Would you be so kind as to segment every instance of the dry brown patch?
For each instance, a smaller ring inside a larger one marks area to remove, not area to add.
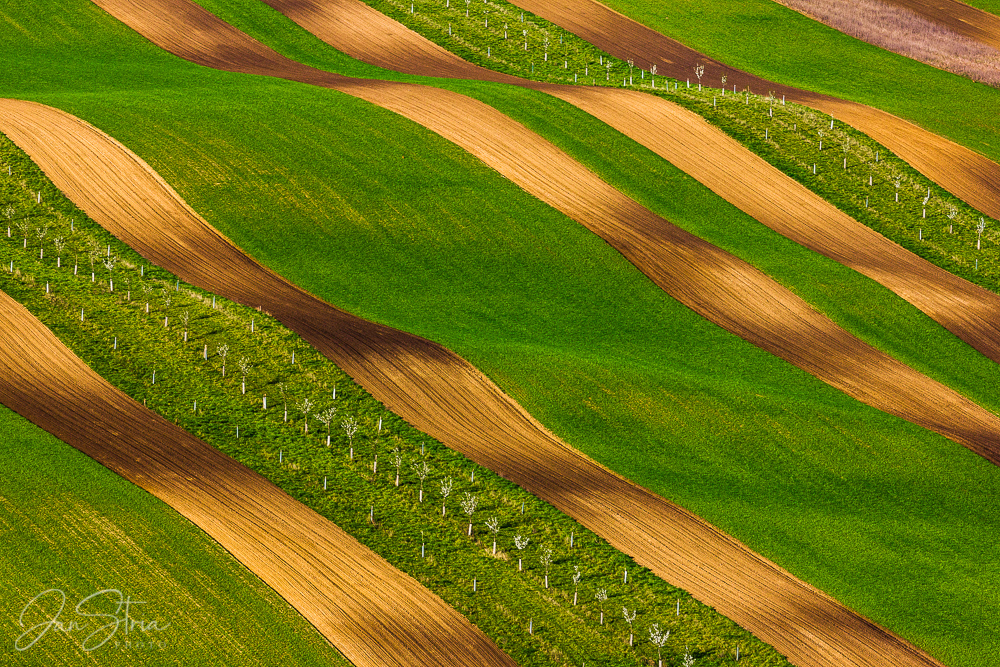
[[[883,0],[884,2],[902,7],[913,11],[929,20],[944,26],[971,39],[975,39],[1000,50],[1000,16],[970,6],[956,0]]]

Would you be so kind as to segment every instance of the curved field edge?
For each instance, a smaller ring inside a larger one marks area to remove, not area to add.
[[[865,664],[864,654],[892,655],[892,660],[922,664],[926,660],[908,646],[875,631],[873,627],[847,614],[824,596],[809,595],[800,583],[788,588],[784,574],[716,534],[684,512],[611,475],[562,446],[474,372],[436,346],[354,320],[313,300],[307,305],[303,293],[285,288],[267,272],[255,276],[242,254],[219,242],[219,237],[195,218],[176,198],[168,208],[155,214],[172,220],[189,219],[183,230],[186,246],[201,253],[212,251],[214,267],[188,256],[176,257],[160,255],[168,264],[194,270],[226,291],[238,290],[239,300],[260,304],[281,319],[299,321],[305,316],[307,338],[347,366],[352,375],[366,376],[369,383],[389,391],[391,397],[409,396],[402,405],[396,397],[386,402],[412,422],[436,436],[444,430],[446,442],[462,445],[462,435],[471,427],[466,416],[489,406],[489,417],[477,423],[478,430],[506,425],[507,432],[483,431],[473,434],[473,458],[486,458],[489,466],[572,514],[585,525],[625,522],[620,531],[606,528],[600,531],[624,550],[662,574],[669,571],[697,595],[710,599],[717,608],[754,628],[764,639],[801,649],[781,639],[785,633],[800,637],[801,630],[779,621],[780,629],[747,616],[743,606],[748,598],[740,595],[741,604],[734,608],[731,597],[701,575],[693,576],[670,555],[676,548],[702,561],[702,568],[714,569],[723,563],[697,556],[686,545],[692,533],[729,553],[725,567],[741,561],[756,574],[744,586],[769,581],[768,610],[783,608],[786,593],[797,599],[792,608],[820,604],[826,617],[839,619],[830,626],[817,626],[807,621],[810,635],[841,634],[837,644],[844,653],[832,659],[839,662],[852,653]],[[104,201],[124,196],[128,202],[158,200],[163,206],[170,201],[162,183],[154,180],[137,199],[122,191],[103,191]],[[450,386],[463,388],[463,392],[447,398],[451,409],[428,420],[427,406],[440,402],[440,392]],[[138,229],[129,232],[144,252],[150,252],[152,238],[135,237]],[[367,365],[351,349],[352,339],[365,345]],[[378,358],[396,369],[389,384]],[[128,172],[133,157],[109,170],[114,173]],[[828,648],[819,654],[807,649],[806,654],[825,664]],[[393,342],[380,353],[370,347],[372,341]],[[651,529],[663,537],[652,542],[640,536]],[[627,516],[611,510],[623,502],[630,508]],[[419,400],[430,388],[436,398]],[[581,476],[576,480],[564,477],[572,471]],[[101,208],[101,218],[108,222],[108,211]],[[755,614],[769,613],[755,604]],[[593,487],[585,498],[579,489]],[[72,187],[77,196],[83,195],[79,187]]]
[[[868,404],[937,431],[993,461],[1000,459],[997,416],[853,337],[765,275],[701,239],[683,231],[618,192],[542,138],[478,101],[435,88],[348,78],[307,67],[283,57],[188,0],[161,0],[154,8],[138,7],[126,0],[99,0],[102,6],[161,47],[196,63],[233,72],[274,76],[341,91],[407,117],[464,148],[516,184],[602,237],[667,293],[701,315]],[[120,221],[103,218],[102,224],[118,225]],[[71,187],[73,182],[61,179],[61,187]],[[11,127],[27,139],[19,126]],[[177,20],[165,20],[166,12]]]
[[[999,91],[882,50],[828,28],[770,0],[753,0],[737,4],[716,0],[704,2],[673,0],[665,4],[648,0],[608,0],[602,4],[726,64],[779,83],[859,102],[890,112],[984,154],[994,161],[1000,161],[1000,120],[984,116],[980,110],[998,107]],[[741,39],[752,34],[755,39]]]
[[[0,319],[6,327],[21,331],[19,338],[0,342],[0,401],[164,502],[207,533],[297,609],[355,665],[515,665],[460,614],[325,519],[294,500],[272,484],[127,397],[91,370],[22,306],[0,292]]]
[[[620,91],[578,96],[579,89],[541,85],[538,89],[592,112],[674,162],[685,166],[709,187],[720,191],[775,229],[882,282],[923,308],[986,354],[995,356],[993,331],[980,325],[993,319],[989,313],[996,311],[995,297],[934,268],[856,224],[758,161],[749,160],[744,151],[723,140],[672,107],[670,112],[654,103],[641,109],[644,98]],[[641,201],[650,201],[662,192],[651,177],[638,186],[645,169],[662,179],[663,166],[587,115],[573,112],[552,99],[504,88],[442,83],[436,84],[474,96],[526,123],[625,192],[641,194]],[[359,2],[340,2],[348,17],[331,14],[311,3],[288,5],[281,0],[269,0],[271,5],[350,53],[386,67],[399,66],[410,72],[446,72],[450,75],[489,78],[493,73],[467,64],[371,10]],[[747,243],[757,225],[732,225],[739,216],[729,215],[714,228],[699,220],[699,234],[764,269],[800,294],[810,285],[796,277],[807,271],[823,272],[826,268],[807,253],[797,252],[774,236],[759,244]],[[815,275],[811,279],[828,285],[827,295],[809,291],[809,301],[855,333],[863,329],[867,341],[883,349],[886,339],[871,335],[875,327],[857,327],[858,317],[844,316],[852,301],[872,304],[881,297],[877,288],[863,296],[846,286],[850,272],[841,272],[839,280]],[[675,181],[668,197],[659,197],[652,210],[669,209],[667,217],[690,229],[692,214],[689,208],[702,206],[697,190]],[[247,13],[235,13],[231,3],[202,2],[234,19],[256,35],[270,12],[258,11],[251,20]],[[923,357],[890,345],[896,356],[925,369],[936,355],[922,342]],[[268,24],[275,47],[287,46],[294,29],[276,30],[273,19]],[[681,139],[690,135],[712,145],[709,161],[690,158],[699,151],[695,142]],[[754,187],[736,188],[724,185],[734,180],[734,171],[760,179]],[[615,141],[617,161],[628,163],[629,179],[607,159],[609,141]],[[878,332],[897,326],[885,314],[894,307],[881,300]],[[983,309],[962,322],[958,314],[967,312],[973,300]],[[405,58],[397,64],[393,53],[421,53],[415,61]],[[774,212],[799,205],[808,212],[788,215]],[[964,304],[962,308],[942,307],[941,297]],[[969,383],[962,390],[991,401]],[[638,133],[638,116],[653,123]],[[371,34],[396,34],[391,40],[375,40]],[[904,337],[911,337],[920,326],[912,321]],[[727,160],[740,165],[727,171],[718,164]],[[951,386],[960,381],[953,375],[944,381]],[[895,265],[894,272],[882,269],[888,262]],[[516,83],[532,86],[528,81],[510,79]],[[255,3],[241,3],[246,11]],[[930,372],[943,380],[941,372]]]
[[[195,290],[161,269],[151,266],[69,203],[20,151],[6,149],[23,200],[39,191],[45,204],[33,208],[35,219],[51,224],[47,234],[68,239],[61,251],[46,244],[44,256],[14,238],[0,244],[0,265],[13,261],[14,274],[0,273],[0,283],[94,369],[137,400],[261,474],[334,522],[465,614],[522,664],[574,664],[648,658],[651,648],[640,641],[634,651],[622,645],[623,620],[609,614],[606,626],[598,621],[599,602],[591,594],[603,587],[609,593],[603,608],[609,612],[624,604],[639,612],[639,636],[655,621],[672,632],[663,656],[678,661],[685,645],[690,646],[700,662],[709,663],[741,647],[741,661],[774,667],[785,662],[774,650],[642,568],[557,510],[404,424],[300,338],[258,311]],[[92,283],[86,256],[94,245],[111,247],[113,270]],[[455,505],[468,492],[478,497],[475,538],[466,536],[465,516]],[[552,590],[546,589],[539,575],[538,545],[553,547]],[[583,578],[579,604],[566,593],[571,565]],[[491,555],[483,520],[497,518],[499,551]],[[360,427],[353,439],[330,421],[330,407],[337,408],[336,418]],[[449,478],[454,484],[445,519],[437,491]],[[302,432],[304,398],[314,402],[308,435]],[[230,373],[220,375],[218,348],[227,347]],[[430,465],[431,477],[418,483],[415,468],[421,461]],[[520,554],[515,532],[531,536],[529,550]],[[524,555],[525,572],[508,561],[513,554]],[[321,422],[334,430],[332,441],[324,443]],[[664,608],[680,600],[683,616]],[[0,170],[0,190],[13,179]],[[403,485],[392,483],[394,462]],[[620,577],[624,566],[630,572],[626,586]],[[78,251],[84,255],[82,266],[74,264]],[[524,630],[533,618],[534,633]],[[478,574],[479,592],[471,591]],[[427,489],[422,500],[416,488]]]
[[[837,0],[779,0],[781,4],[840,32],[888,51],[993,87],[1000,87],[1000,18],[958,2],[939,2],[934,5],[935,12],[921,2],[885,2],[874,0],[848,3]]]
[[[338,651],[282,599],[196,527],[156,499],[8,409],[0,405],[0,463],[5,471],[0,480],[0,518],[5,536],[0,545],[0,575],[5,583],[0,602],[14,620],[4,631],[3,659],[10,664],[80,664],[92,656],[107,661],[112,655],[138,666],[182,662],[195,653],[205,663],[222,664],[239,655],[241,664],[266,666],[288,661],[304,665],[350,665]],[[124,596],[135,602],[130,617],[143,623],[147,630],[133,629],[131,637],[122,622],[86,642],[93,628],[64,633],[51,628],[43,634],[26,630],[54,615],[65,593],[66,605],[61,621],[88,623],[73,611],[78,602],[105,589],[84,612],[116,613],[116,604]],[[56,588],[33,603],[37,595]]]
[[[597,396],[600,397],[601,397],[602,393],[601,392],[597,392]],[[240,163],[242,163],[238,160],[235,162]],[[408,156],[411,157],[412,159],[412,156]],[[361,133],[364,134],[364,132]],[[340,273],[339,271],[338,273]]]

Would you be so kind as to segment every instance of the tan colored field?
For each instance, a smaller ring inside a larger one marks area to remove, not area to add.
[[[637,66],[647,69],[657,63],[659,75],[675,77],[684,80],[692,77],[694,65],[705,64],[704,84],[717,87],[723,74],[728,74],[727,87],[748,88],[758,95],[772,90],[777,96],[815,108],[849,124],[874,138],[926,176],[974,207],[996,219],[1000,219],[1000,165],[973,151],[934,134],[896,116],[868,106],[778,84],[735,69],[697,52],[592,0],[512,0],[514,4],[538,15],[574,33],[620,59],[634,59]]]
[[[976,40],[1000,50],[1000,16],[970,6],[956,0],[883,0],[884,2],[911,10],[931,21],[943,25],[952,30],[969,38]]]
[[[470,667],[491,665],[511,667],[516,664],[465,618],[409,576],[402,573],[333,524],[287,495],[273,484],[140,405],[99,377],[24,308],[0,291],[0,329],[19,334],[0,336],[0,402],[159,498],[202,529],[290,603],[356,666],[464,665]]]
[[[1000,298],[916,256],[864,226],[744,148],[697,115],[667,101],[638,92],[607,88],[541,84],[497,73],[472,65],[357,0],[264,0],[327,43],[357,59],[389,69],[416,74],[500,81],[540,90],[564,100],[598,118],[660,155],[762,223],[808,248],[821,253],[872,278],[904,298],[984,354],[1000,363]]]
[[[930,665],[935,661],[794,578],[683,510],[608,472],[557,440],[473,368],[441,346],[354,318],[325,305],[260,268],[204,223],[137,158],[84,123],[36,105],[4,101],[5,132],[34,157],[61,189],[98,221],[155,262],[204,287],[270,311],[323,351],[408,421],[564,510],[665,578],[681,586],[753,631],[803,665]],[[1000,430],[991,415],[849,337],[760,273],[649,213],[604,184],[536,136],[500,122],[504,130],[523,133],[525,152],[513,156],[491,153],[487,141],[482,157],[611,237],[636,260],[658,270],[659,279],[693,307],[785,353],[805,360],[858,394],[870,393],[892,409],[945,420],[949,431],[992,450]],[[158,5],[163,14],[141,17],[142,8],[129,4],[118,9],[154,40],[180,40],[174,49],[232,67],[257,68],[259,48],[267,73],[290,74],[379,99],[385,106],[396,106],[468,142],[473,130],[450,128],[445,121],[468,123],[470,102],[460,96],[429,97],[423,87],[348,80],[291,64],[190,6]],[[197,22],[185,27],[184,17]]]
[[[958,2],[921,3],[917,7],[925,11],[919,12],[906,6],[904,2],[885,2],[881,0],[774,0],[785,6],[843,33],[878,47],[979,82],[1000,87],[1000,51],[990,43],[995,36],[988,30],[977,30],[975,25],[967,23],[960,17],[963,9],[972,18],[979,18],[976,13],[991,16]],[[946,20],[941,21],[934,18],[934,13]],[[999,26],[1000,21],[993,17]]]

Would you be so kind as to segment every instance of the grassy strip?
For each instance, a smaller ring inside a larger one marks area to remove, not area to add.
[[[889,111],[1000,161],[1000,116],[983,111],[1000,107],[1000,90],[967,80],[856,40],[769,0],[751,0],[744,2],[674,0],[666,5],[652,0],[608,0],[607,6],[720,61],[771,80],[868,104]]]
[[[991,13],[1000,15],[1000,0],[966,0],[965,4],[966,4]]]
[[[828,116],[797,105],[783,105],[779,99],[753,95],[721,96],[719,90],[706,88],[700,92],[693,89],[674,92],[666,97],[700,114],[761,157],[855,219],[916,254],[954,274],[994,292],[1000,291],[1000,224],[931,182],[870,137]]]
[[[993,291],[1000,291],[1000,266],[996,241],[1000,236],[1000,226],[921,175],[869,137],[841,123],[830,131],[825,127],[830,117],[797,105],[786,106],[763,96],[748,95],[747,104],[738,103],[744,96],[722,95],[720,90],[656,76],[616,60],[573,35],[507,2],[457,3],[449,9],[436,0],[369,0],[369,4],[456,54],[482,66],[536,80],[569,83],[590,68],[608,62],[607,77],[583,77],[580,83],[619,86],[625,81],[691,109],[848,214],[906,248],[953,273]],[[496,86],[478,88],[463,84],[439,84],[482,99],[525,122],[524,101],[506,99]],[[494,21],[493,29],[485,25],[491,15],[512,21],[523,17],[532,51],[504,46],[502,21]],[[537,68],[537,47],[545,38],[551,42],[552,58],[545,69]],[[233,19],[233,0],[202,0],[204,5]],[[987,223],[987,251],[979,253],[977,227],[980,217]],[[528,121],[530,127],[549,137],[552,128]],[[273,46],[287,53],[286,38]],[[445,24],[461,31],[448,36]],[[273,42],[275,33],[257,32]],[[926,194],[932,194],[926,207],[920,205]],[[825,137],[828,151],[817,149]],[[492,59],[484,55],[489,48],[497,55]],[[814,179],[811,168],[815,162],[819,171]],[[862,188],[871,174],[872,186]],[[327,61],[326,68],[341,64]],[[578,158],[580,149],[569,151]],[[564,71],[563,62],[573,65]],[[412,4],[414,12],[405,11]]]
[[[592,236],[520,192],[459,150],[394,116],[335,94],[252,77],[222,75],[178,62],[108,20],[90,16],[90,3],[62,2],[57,43],[33,5],[14,18],[42,36],[10,45],[12,60],[30,65],[12,70],[7,94],[34,97],[74,112],[106,129],[150,161],[197,209],[261,260],[337,305],[443,341],[480,366],[555,431],[616,470],[694,510],[830,593],[956,664],[991,664],[996,632],[977,610],[996,606],[991,545],[997,490],[991,467],[939,437],[862,406],[681,309]],[[754,236],[759,227],[628,141],[554,102],[525,111],[559,132],[644,203],[686,225],[729,234],[728,247],[773,245],[772,263],[789,274],[814,274],[795,289],[822,294],[834,274],[820,273],[775,234]],[[851,299],[870,309],[863,321],[879,322],[882,306],[867,289]],[[903,322],[897,332],[903,340],[918,330]],[[949,350],[926,356],[952,360]]]
[[[350,665],[331,645],[294,610],[206,535],[162,503],[0,405],[0,466],[0,524],[5,538],[0,542],[0,575],[5,583],[0,598],[6,617],[2,655],[5,664],[32,665],[111,664],[148,665],[187,664],[196,656],[199,664],[231,665],[235,655],[245,665]],[[25,631],[56,616],[64,595],[66,605],[57,618],[64,624],[79,623],[81,627],[64,633],[55,627],[30,633]],[[77,615],[76,604],[97,593],[79,609],[84,613],[110,614],[119,620],[98,622]],[[142,623],[128,630],[120,600],[131,598],[128,619]],[[97,625],[114,623],[98,633]]]
[[[336,367],[266,315],[199,292],[143,261],[72,207],[8,141],[2,152],[14,175],[3,183],[3,195],[28,210],[35,239],[14,234],[1,242],[0,253],[9,270],[0,274],[2,288],[27,306],[100,373],[134,397],[263,475],[328,517],[403,570],[409,572],[483,628],[522,665],[575,664],[585,661],[625,665],[642,664],[656,653],[647,636],[651,625],[671,632],[662,652],[677,661],[689,652],[702,664],[723,664],[738,647],[749,665],[787,665],[774,651],[720,615],[652,575],[548,505],[409,427],[353,383]],[[631,628],[617,611],[624,607],[635,613],[635,647],[628,647]],[[45,230],[66,243],[53,255],[37,230]],[[601,589],[607,593],[604,602],[594,597]],[[529,540],[519,549],[516,535]]]
[[[764,270],[860,338],[997,411],[1000,403],[986,387],[994,382],[996,367],[882,287],[792,244],[683,177],[681,173],[650,152],[569,105],[545,95],[501,85],[472,82],[430,80],[435,84],[484,101],[544,136],[620,190],[674,222]],[[751,141],[749,147],[847,212],[898,243],[988,289],[998,290],[997,225],[990,219],[984,252],[967,243],[978,221],[979,213],[933,184],[863,134],[841,125],[826,134],[828,149],[832,139],[835,151],[816,152],[816,136],[822,138],[829,118],[802,107],[780,107],[778,119],[767,119],[771,126],[787,125],[789,132],[771,134],[764,150]],[[746,143],[747,131],[735,132],[768,115],[760,97],[749,96],[753,106],[738,104],[735,97],[718,97],[722,104],[713,106],[713,93],[659,77],[644,88],[695,110]],[[301,30],[260,3],[241,0],[200,0],[205,7],[287,55],[303,51]],[[407,15],[413,23],[457,12],[431,0],[415,0],[421,12]],[[310,55],[315,65],[335,70],[342,66],[339,51],[328,57],[318,48]],[[484,31],[474,7],[469,18],[453,16],[463,31]],[[861,167],[875,175],[875,186],[858,198]],[[929,219],[921,220],[919,204],[928,188],[934,189]],[[840,171],[841,143],[851,142],[850,172]],[[903,183],[900,204],[886,188],[887,181]],[[940,235],[930,228],[946,219],[956,233]],[[513,61],[523,75],[530,65],[528,55]],[[819,161],[820,175],[811,178],[806,160]],[[511,4],[491,3],[486,8],[511,13]],[[581,51],[578,38],[567,34],[567,48]],[[673,189],[664,196],[663,179],[670,181]],[[376,318],[392,318],[392,313],[375,312]],[[255,252],[267,244],[250,242]],[[882,159],[874,165],[874,153],[880,150]],[[528,23],[536,18],[525,13]]]

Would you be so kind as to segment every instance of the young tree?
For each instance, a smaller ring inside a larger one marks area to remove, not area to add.
[[[424,481],[432,470],[426,461],[421,461],[423,462],[411,464],[414,472],[420,481],[419,497],[418,502],[422,502]]]
[[[53,239],[53,243],[56,249],[57,253],[57,268],[61,268],[61,254],[64,249],[66,244],[65,240],[62,236],[58,236]]]
[[[352,418],[346,418],[342,421],[341,425],[349,439],[349,443],[350,451],[349,455],[351,460],[353,460],[353,438],[358,430],[359,426],[355,418],[351,417]]]
[[[540,548],[539,562],[545,569],[545,588],[549,588],[549,572],[553,559],[553,551],[551,547],[547,545],[545,545]]]
[[[658,625],[654,623],[649,629],[649,635],[650,641],[658,650],[658,667],[662,667],[662,650],[670,636],[670,631],[669,629],[661,631]]]
[[[331,441],[332,433],[331,435],[332,423],[337,413],[337,409],[335,406],[331,406],[324,411],[317,413],[315,416],[320,422],[327,426],[328,430],[327,442],[326,443],[327,447],[331,447]]]
[[[723,97],[725,94],[725,88],[728,76],[725,74],[721,75],[722,93]]]
[[[298,410],[303,413],[304,419],[304,430],[305,434],[308,434],[308,415],[311,411],[313,407],[312,401],[308,398],[305,398],[297,403]]]
[[[579,566],[574,566],[574,574],[572,578],[574,585],[574,596],[573,605],[576,606],[578,597],[578,584],[582,577],[582,573],[580,571]]]
[[[245,396],[246,390],[246,377],[252,367],[252,365],[247,357],[244,356],[239,359],[238,364],[242,376],[241,385],[241,391]],[[185,325],[186,327],[186,320]]]
[[[630,634],[629,643],[630,647],[633,646],[633,623],[636,617],[636,610],[634,609],[630,612],[624,605],[622,608],[624,620],[629,624],[630,628]]]
[[[102,261],[109,274],[109,292],[114,292],[113,283],[112,271],[117,261],[117,257],[113,256],[106,256]]]
[[[478,504],[478,497],[467,491],[461,503],[464,512],[468,515],[469,519],[468,536],[472,537],[472,525],[473,527],[472,517]]]
[[[985,221],[983,217],[980,217],[979,222],[977,226],[977,250],[981,250],[981,237],[985,229]]]
[[[496,556],[496,543],[497,537],[500,527],[500,523],[497,517],[494,516],[489,518],[486,522],[487,527],[493,534],[492,555]]]
[[[30,220],[26,215],[25,217],[19,220],[16,225],[20,232],[23,238],[23,246],[26,250],[27,246],[27,237],[31,227]]]
[[[693,667],[695,663],[695,659],[690,652],[688,647],[686,645],[685,650],[685,654],[683,658],[683,667]]]
[[[226,358],[228,354],[229,350],[228,344],[224,344],[217,347],[216,353],[222,358],[222,376],[225,377],[225,370]]]
[[[186,343],[188,339],[188,327],[190,318],[190,314],[187,310],[181,315],[181,319],[184,325],[183,339]]]
[[[446,516],[446,501],[453,488],[453,479],[450,477],[441,481],[440,487],[443,498],[442,503],[442,517]]]
[[[395,486],[398,487],[400,483],[400,468],[403,461],[402,454],[398,446],[393,449],[393,457],[396,467]]]
[[[698,90],[701,91],[701,80],[704,73],[705,68],[703,64],[699,64],[694,67],[694,71],[698,80]]]
[[[603,625],[604,621],[604,611],[603,606],[604,602],[608,599],[607,589],[599,589],[595,595],[596,600],[599,602],[600,614],[600,624]]]
[[[285,390],[285,382],[279,382],[277,386],[282,397],[283,401],[283,422],[287,423],[288,419],[287,400],[287,396]]]
[[[521,553],[528,544],[530,539],[519,534],[514,537],[515,545],[519,552],[519,556],[518,563],[519,571],[522,571],[522,555]]]
[[[148,284],[142,284],[142,290],[144,294],[146,299],[145,306],[145,311],[148,315],[149,311],[149,296],[151,293],[153,288]]]
[[[94,282],[95,268],[95,262],[101,259],[101,250],[94,245],[90,250],[88,254],[89,259],[91,264],[92,282]]]

